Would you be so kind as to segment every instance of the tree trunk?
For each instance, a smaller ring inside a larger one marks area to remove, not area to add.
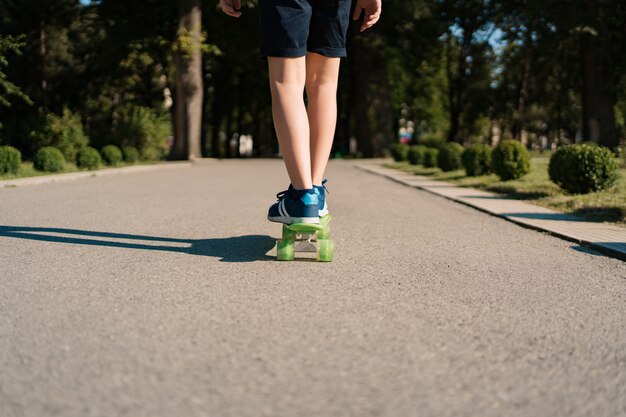
[[[453,58],[450,52],[448,54],[448,94],[450,110],[450,129],[447,141],[463,143],[463,134],[462,117],[464,108],[464,104],[468,64],[467,61],[470,51],[474,30],[473,26],[468,25],[464,28],[463,35],[463,41],[460,46],[454,69],[453,71],[452,62]]]
[[[600,43],[595,35],[588,33],[582,33],[580,42],[581,52],[581,65],[583,85],[582,90],[583,112],[583,136],[585,140],[592,141],[612,149],[618,145],[618,138],[614,110],[616,100],[614,90],[610,84],[610,80],[605,71],[605,66]],[[588,0],[585,4],[586,13],[592,16],[597,16],[597,0]]]
[[[169,159],[192,159],[202,157],[201,140],[203,88],[201,58],[201,15],[200,0],[179,0],[179,7],[180,19],[179,23],[177,48],[175,52],[176,76],[176,106],[175,139],[171,154]]]
[[[526,103],[528,95],[528,85],[531,68],[532,52],[532,30],[531,32],[532,22],[527,29],[525,40],[523,62],[519,79],[518,94],[518,98],[516,108],[516,117],[514,118],[513,129],[514,138],[518,140],[522,141],[526,125]]]
[[[353,114],[355,118],[355,134],[358,144],[358,148],[364,157],[374,157],[374,149],[371,134],[369,111],[369,95],[371,76],[370,71],[363,68],[371,69],[372,62],[370,62],[371,52],[366,49],[362,42],[354,42],[352,53],[354,57],[354,72],[351,78],[352,84],[350,90],[352,94],[352,107],[354,110]]]
[[[42,114],[46,111],[48,106],[47,93],[47,78],[46,61],[47,57],[46,40],[46,34],[45,23],[42,18],[40,22],[39,39],[39,48],[40,68],[41,82],[42,98],[41,105],[39,108],[39,113]]]

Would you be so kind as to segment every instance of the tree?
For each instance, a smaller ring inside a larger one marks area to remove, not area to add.
[[[176,69],[175,139],[170,159],[192,159],[202,157],[201,144],[202,107],[203,93],[202,68],[202,49],[203,38],[202,33],[200,0],[179,0],[179,20],[177,38],[174,50]]]

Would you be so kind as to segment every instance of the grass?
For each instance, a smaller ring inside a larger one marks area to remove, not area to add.
[[[79,169],[74,163],[66,163],[63,171],[58,173],[53,173],[35,170],[32,162],[22,162],[17,174],[0,173],[0,180],[7,180],[21,178],[32,177],[64,173],[87,171],[87,170]],[[139,162],[134,164],[126,163],[121,163],[115,166],[102,166],[97,170],[117,168],[135,165],[152,164],[155,162]]]
[[[569,195],[551,182],[548,175],[548,168],[550,152],[534,153],[531,162],[531,172],[518,180],[501,181],[495,174],[475,177],[467,177],[464,170],[444,172],[437,168],[425,168],[421,166],[413,166],[406,162],[396,162],[385,165],[388,167],[398,169],[418,175],[425,175],[433,179],[451,182],[463,187],[475,188],[506,195],[512,198],[523,200],[529,203],[580,216],[592,221],[613,223],[626,228],[626,166],[621,162],[620,178],[615,186],[610,189],[599,192],[579,195]]]

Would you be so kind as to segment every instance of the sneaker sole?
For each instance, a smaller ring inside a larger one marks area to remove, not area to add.
[[[311,218],[310,217],[304,218],[284,217],[282,216],[272,217],[268,216],[268,221],[286,224],[293,224],[297,223],[304,224],[319,224],[319,217],[315,217]]]

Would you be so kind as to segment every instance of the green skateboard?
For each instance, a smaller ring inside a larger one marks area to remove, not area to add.
[[[317,261],[328,262],[332,261],[334,256],[334,244],[330,237],[330,227],[331,215],[326,215],[320,219],[320,225],[314,224],[297,223],[289,225],[283,224],[282,229],[282,239],[277,240],[277,260],[282,261],[289,261],[294,260],[296,252],[315,252],[317,255]]]

